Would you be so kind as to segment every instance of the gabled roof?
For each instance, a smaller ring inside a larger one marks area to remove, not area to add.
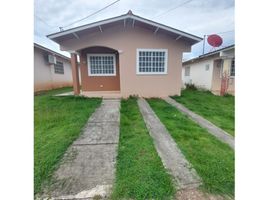
[[[60,57],[70,61],[70,58],[66,56],[52,50],[40,45],[41,44],[34,43],[34,47],[38,48],[45,51],[50,53],[54,55],[56,55]]]
[[[207,53],[191,59],[189,60],[184,61],[183,64],[186,64],[195,62],[199,60],[204,59],[211,56],[218,54],[220,54],[220,52],[225,51],[232,49],[236,48],[235,47],[235,44],[229,46],[219,49],[218,49],[215,51]]]
[[[190,43],[194,44],[201,41],[203,39],[202,38],[182,31],[162,24],[149,20],[133,14],[130,10],[128,13],[123,15],[111,18],[96,22],[77,27],[47,35],[47,37],[56,42],[57,42],[61,41],[64,36],[68,37],[72,36],[74,38],[79,38],[79,33],[86,30],[90,29],[99,28],[101,32],[102,31],[101,26],[102,26],[116,22],[121,22],[125,25],[127,21],[131,20],[134,27],[134,23],[138,22],[149,25],[150,26],[154,29],[155,33],[160,30],[163,30],[173,34],[175,39],[185,39],[189,40]]]

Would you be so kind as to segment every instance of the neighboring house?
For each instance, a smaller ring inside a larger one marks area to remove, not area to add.
[[[181,85],[182,53],[190,51],[192,45],[202,40],[202,38],[184,32],[152,21],[135,15],[134,16],[130,10],[127,14],[78,27],[48,35],[49,38],[60,45],[61,50],[70,52],[72,63],[74,82],[74,94],[80,94],[77,61],[77,55],[79,55],[80,61],[82,94],[89,96],[105,96],[105,94],[114,94],[121,97],[127,97],[130,95],[137,95],[147,97],[156,97],[172,95],[180,95]]]
[[[222,95],[226,93],[233,94],[234,96],[235,90],[235,45],[232,45],[206,54],[205,54],[193,59],[183,62],[182,75],[183,86],[188,83],[195,84],[197,87],[209,90],[213,93],[218,95],[220,94]]]
[[[55,88],[63,87],[68,86],[72,86],[73,81],[72,78],[72,71],[71,67],[70,58],[67,57],[51,50],[44,47],[38,44],[34,43],[34,91],[49,90]]]

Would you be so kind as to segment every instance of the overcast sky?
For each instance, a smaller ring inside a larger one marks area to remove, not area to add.
[[[161,23],[186,32],[202,37],[209,34],[218,33],[223,39],[222,47],[234,44],[234,0],[151,0],[121,0],[110,7],[87,19],[73,25],[65,28],[65,30],[77,26],[86,24],[127,13],[128,10],[132,10],[133,14]],[[46,35],[59,31],[59,27],[62,27],[82,18],[102,8],[116,0],[35,0],[34,21],[34,42],[61,53],[68,56],[70,53],[59,51],[59,45],[47,38]],[[192,46],[192,53],[184,53],[184,59],[192,58],[202,54],[202,42]],[[211,51],[211,47],[206,42],[206,48],[205,52]]]

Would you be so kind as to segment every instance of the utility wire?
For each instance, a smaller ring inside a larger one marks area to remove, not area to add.
[[[38,15],[34,14],[34,15],[37,19],[45,24],[51,28],[57,28],[57,26],[53,26],[49,24],[44,20],[40,17]]]
[[[63,28],[70,26],[76,23],[86,19],[98,13],[107,8],[120,1],[121,0],[117,0],[113,2],[101,9],[83,18],[75,21],[67,25],[60,27],[59,26],[60,30],[63,30]]]
[[[172,11],[186,4],[191,2],[192,1],[194,0],[188,0],[184,2],[166,11],[154,17],[164,16],[162,15],[164,15],[171,11]]]

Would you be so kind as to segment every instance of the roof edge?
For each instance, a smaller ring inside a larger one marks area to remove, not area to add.
[[[196,61],[200,59],[208,57],[214,55],[218,53],[220,53],[220,51],[227,50],[234,48],[235,48],[235,44],[231,44],[233,45],[230,45],[226,47],[222,48],[212,52],[207,53],[191,59],[185,61],[181,64],[185,64]]]
[[[114,17],[106,19],[76,27],[66,30],[54,33],[47,35],[48,38],[52,40],[58,37],[84,30],[90,28],[106,24],[117,21],[122,20],[129,18],[131,18],[138,21],[152,25],[177,34],[181,35],[184,37],[189,38],[196,41],[197,42],[199,42],[203,40],[203,38],[174,28],[145,18],[139,16],[129,12],[127,14],[121,15]]]
[[[34,47],[36,47],[42,50],[47,51],[54,54],[67,60],[70,60],[70,58],[64,55],[50,49],[39,44],[34,42]]]

